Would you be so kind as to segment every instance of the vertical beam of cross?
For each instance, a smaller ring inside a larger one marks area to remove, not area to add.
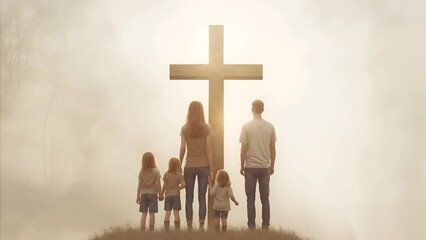
[[[241,80],[262,80],[263,76],[263,70],[262,65],[246,64],[239,65],[233,64],[224,64],[224,53],[223,40],[224,38],[223,25],[209,25],[209,64],[174,64],[170,65],[170,80],[209,80],[209,123],[212,129],[213,167],[214,175],[219,170],[224,168],[224,79]],[[208,223],[210,227],[213,223],[213,199],[209,195],[208,208]]]

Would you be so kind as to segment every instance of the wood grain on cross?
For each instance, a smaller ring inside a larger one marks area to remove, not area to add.
[[[170,80],[209,80],[209,123],[212,129],[213,169],[214,175],[219,170],[224,168],[224,116],[223,112],[224,106],[224,79],[241,80],[262,80],[263,74],[262,65],[244,64],[224,64],[223,55],[223,39],[224,35],[223,30],[223,25],[209,25],[209,64],[174,64],[170,65]],[[208,225],[213,224],[213,212],[212,208],[213,200],[209,195],[208,208]]]

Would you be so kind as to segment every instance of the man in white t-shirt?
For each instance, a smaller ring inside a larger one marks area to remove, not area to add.
[[[256,228],[255,220],[256,216],[255,203],[256,184],[259,182],[259,189],[262,206],[262,229],[269,230],[270,220],[269,187],[270,175],[274,174],[274,168],[276,152],[275,146],[276,138],[275,128],[272,124],[264,120],[261,115],[264,110],[264,103],[260,100],[255,100],[252,104],[252,111],[254,118],[243,126],[240,137],[241,148],[241,152],[240,156],[241,160],[241,168],[240,172],[245,178],[245,190],[247,198],[247,214],[248,220],[247,224],[250,230]]]

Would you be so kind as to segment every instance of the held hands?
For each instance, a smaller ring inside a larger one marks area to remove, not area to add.
[[[163,201],[164,199],[164,195],[163,194],[159,194],[159,199],[158,197],[159,201]]]

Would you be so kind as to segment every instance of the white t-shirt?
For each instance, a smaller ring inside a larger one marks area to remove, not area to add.
[[[231,186],[220,187],[218,184],[215,184],[210,191],[210,196],[214,196],[213,209],[219,211],[230,211],[231,207],[230,206],[230,197],[233,196],[233,192]]]
[[[247,152],[245,162],[245,168],[269,168],[271,162],[270,149],[270,143],[276,141],[276,135],[274,126],[270,123],[262,119],[254,119],[246,124],[242,127],[240,138],[240,143],[244,143],[247,144]]]

